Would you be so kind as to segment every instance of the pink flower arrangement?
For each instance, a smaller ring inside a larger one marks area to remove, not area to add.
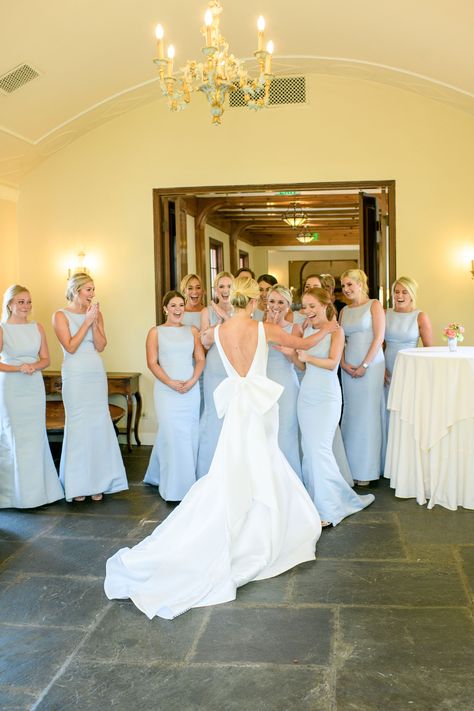
[[[444,328],[443,333],[445,337],[445,340],[454,339],[459,342],[462,342],[464,339],[464,334],[465,328],[460,324],[454,323],[450,323]]]

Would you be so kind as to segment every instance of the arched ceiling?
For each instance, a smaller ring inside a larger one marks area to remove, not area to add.
[[[41,2],[33,0],[3,0],[0,6],[0,77],[24,63],[34,68],[40,76],[11,93],[0,92],[0,184],[16,187],[25,171],[91,128],[141,104],[154,100],[160,95],[155,67],[151,60],[155,53],[154,26],[160,21],[177,48],[177,67],[200,55],[201,43],[200,31],[206,0],[56,0]],[[260,0],[223,0],[222,31],[236,57],[251,58],[256,44],[256,18],[261,12],[266,17],[269,36],[276,42],[274,73],[286,74],[322,72],[358,77],[399,86],[448,102],[474,114],[474,54],[472,36],[474,24],[474,0],[330,0]]]

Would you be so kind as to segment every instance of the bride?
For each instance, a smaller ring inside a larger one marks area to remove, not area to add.
[[[108,599],[130,599],[150,619],[156,616],[171,619],[191,608],[227,602],[236,599],[236,588],[254,580],[260,580],[276,576],[298,564],[315,558],[315,546],[321,532],[320,518],[303,485],[278,448],[278,400],[284,388],[266,377],[267,341],[303,350],[311,347],[338,326],[330,321],[325,330],[305,339],[290,335],[276,325],[254,321],[252,315],[259,297],[259,287],[252,278],[237,278],[232,286],[231,300],[235,316],[214,329],[215,342],[228,377],[215,389],[214,397],[218,416],[225,419],[209,473],[194,484],[181,503],[153,533],[132,549],[123,548],[108,560],[104,588]]]

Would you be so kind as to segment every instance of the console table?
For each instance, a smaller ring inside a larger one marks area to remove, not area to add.
[[[109,395],[121,395],[126,399],[127,405],[127,411],[126,434],[128,451],[131,452],[131,437],[133,405],[133,397],[135,397],[136,403],[136,410],[134,426],[134,435],[137,446],[141,444],[138,434],[138,429],[142,406],[142,402],[141,395],[139,391],[139,381],[140,373],[118,372],[107,372],[108,392]],[[45,370],[43,375],[46,393],[47,395],[56,394],[61,394],[62,386],[61,371],[51,371]]]

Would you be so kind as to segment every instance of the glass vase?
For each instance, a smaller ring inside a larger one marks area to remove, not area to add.
[[[453,352],[457,351],[458,346],[458,342],[456,338],[448,338],[448,345],[449,351]]]

